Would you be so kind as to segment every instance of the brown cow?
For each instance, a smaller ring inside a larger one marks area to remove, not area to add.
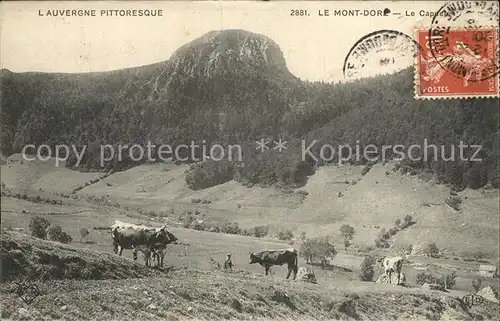
[[[149,266],[151,255],[151,250],[155,251],[157,244],[164,244],[164,245],[175,242],[178,239],[172,240],[173,235],[164,226],[160,228],[151,228],[141,225],[136,225],[117,221],[112,227],[112,232],[111,232],[113,243],[114,252],[121,256],[123,249],[133,249],[133,259],[137,261],[137,252],[140,251],[144,253],[145,261],[146,265]]]
[[[265,268],[265,273],[267,277],[269,270],[272,265],[277,265],[281,266],[286,263],[288,267],[288,273],[286,279],[289,278],[292,271],[294,272],[294,278],[295,281],[298,269],[298,252],[294,249],[287,249],[283,250],[268,250],[256,253],[250,253],[250,257],[249,264],[258,263]]]
[[[153,263],[156,259],[156,265],[162,267],[163,267],[163,262],[165,254],[165,252],[167,244],[174,243],[172,244],[177,244],[177,239],[170,231],[166,231],[167,235],[169,239],[167,242],[161,243],[156,243],[154,244],[150,247]]]

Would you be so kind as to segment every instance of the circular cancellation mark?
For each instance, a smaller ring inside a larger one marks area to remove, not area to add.
[[[343,67],[343,74],[346,79],[353,79],[373,76],[380,74],[392,73],[406,68],[414,64],[414,58],[420,53],[420,45],[411,37],[399,31],[383,29],[373,32],[362,37],[355,43],[346,56]]]
[[[428,44],[430,53],[437,63],[447,72],[455,77],[472,82],[480,82],[496,76],[499,72],[499,60],[498,39],[499,9],[498,2],[486,1],[450,1],[441,7],[433,17],[429,31],[429,40]]]

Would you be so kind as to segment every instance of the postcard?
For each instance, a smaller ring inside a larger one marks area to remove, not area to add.
[[[495,1],[9,1],[0,3],[0,100],[2,320],[497,320],[500,313],[498,272],[500,244],[499,4]]]

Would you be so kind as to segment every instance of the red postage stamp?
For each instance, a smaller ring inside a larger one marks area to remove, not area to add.
[[[494,28],[483,28],[485,29],[433,30],[417,30],[416,38],[420,46],[420,51],[416,58],[415,93],[416,99],[450,98],[493,97],[499,97],[499,68],[498,31]]]

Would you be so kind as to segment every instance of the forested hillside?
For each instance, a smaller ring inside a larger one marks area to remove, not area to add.
[[[303,82],[288,71],[281,51],[274,41],[264,36],[240,30],[227,30],[209,33],[178,49],[167,61],[151,65],[110,72],[82,74],[13,73],[7,70],[1,70],[1,148],[4,155],[20,151],[25,144],[72,144],[88,147],[80,167],[98,170],[118,169],[137,164],[126,159],[120,163],[115,160],[100,168],[99,144],[169,144],[173,146],[205,141],[207,146],[215,143],[244,145],[245,168],[235,167],[229,162],[220,162],[215,166],[209,162],[194,168],[187,178],[192,188],[205,188],[234,178],[246,183],[301,185],[314,170],[315,159],[301,160],[301,139],[319,141],[312,150],[316,152],[321,144],[370,144],[421,144],[426,137],[430,144],[442,145],[455,144],[482,145],[482,162],[474,163],[457,160],[452,162],[434,161],[413,163],[409,165],[438,174],[443,182],[476,188],[489,183],[499,186],[498,159],[498,100],[432,100],[418,101],[413,98],[413,70],[408,69],[394,75],[382,76],[346,84],[331,84]],[[280,153],[271,150],[265,153],[256,153],[253,142],[262,138],[288,140],[287,150]],[[72,168],[76,161],[73,156],[67,164]]]

